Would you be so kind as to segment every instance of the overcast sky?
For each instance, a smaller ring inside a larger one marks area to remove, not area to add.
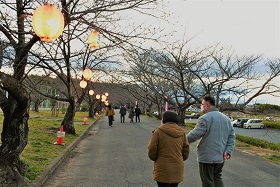
[[[170,25],[167,26],[171,29],[176,29],[177,31],[176,37],[178,38],[182,37],[185,33],[187,37],[195,37],[191,42],[199,47],[209,46],[218,43],[225,47],[231,47],[235,50],[237,54],[244,55],[257,55],[261,54],[266,58],[280,58],[280,0],[226,0],[164,0],[166,11],[170,11],[174,13],[170,20]],[[256,101],[261,103],[280,104],[280,99],[266,95],[258,97]],[[280,80],[280,76],[275,82],[279,84]]]
[[[170,20],[172,25],[169,25],[170,29],[175,28],[178,30],[177,35],[179,38],[185,32],[188,37],[196,36],[193,41],[200,47],[214,44],[218,42],[225,46],[231,46],[240,54],[262,54],[266,57],[271,58],[280,58],[280,0],[258,0],[260,1],[252,0],[164,0],[164,2],[166,9],[174,13]]]

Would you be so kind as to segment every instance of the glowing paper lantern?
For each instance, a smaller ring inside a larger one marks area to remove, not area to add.
[[[108,97],[109,93],[107,91],[104,95],[107,97]]]
[[[97,48],[101,45],[102,39],[102,35],[98,32],[95,31],[91,33],[88,37],[88,44],[93,48]]]
[[[83,72],[83,77],[87,80],[89,80],[92,76],[92,72],[89,68],[85,68],[85,70]]]
[[[85,88],[87,86],[87,82],[83,80],[80,82],[80,87],[83,88]]]
[[[64,17],[62,13],[55,6],[51,4],[46,4],[42,6],[37,8],[34,13],[32,19],[32,24],[34,31],[35,32],[37,36],[39,36],[41,40],[47,42],[51,42],[55,39],[61,35],[64,28]]]
[[[101,96],[101,101],[104,102],[106,101],[107,97],[104,95]]]
[[[89,90],[89,95],[93,95],[94,93],[94,91],[93,90]]]
[[[100,99],[100,95],[98,93],[96,96],[96,99]]]

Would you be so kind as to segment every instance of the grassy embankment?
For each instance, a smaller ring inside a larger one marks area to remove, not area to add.
[[[34,180],[62,151],[77,138],[79,137],[88,126],[89,125],[82,125],[84,115],[88,115],[88,112],[77,112],[74,121],[81,123],[75,124],[76,135],[66,134],[64,140],[65,146],[59,145],[53,145],[57,140],[56,134],[60,127],[64,114],[59,114],[58,117],[52,117],[50,111],[42,111],[38,113],[30,112],[29,127],[29,132],[28,143],[21,155],[21,159],[27,167],[28,171],[26,177],[30,180]],[[95,119],[88,119],[88,124],[92,124]],[[3,114],[0,117],[0,123],[3,124]],[[2,127],[0,130],[0,138],[1,136]]]
[[[236,144],[235,148],[240,151],[255,155],[260,156],[275,163],[280,165],[280,144],[273,143],[255,138],[240,135],[236,135]],[[195,127],[195,123],[187,123],[187,129],[188,131],[194,128]],[[280,126],[280,122],[270,122],[269,120],[269,124],[273,124],[273,127],[277,127],[278,130]],[[264,121],[267,128],[268,127],[272,127],[268,125],[267,124],[268,121]]]

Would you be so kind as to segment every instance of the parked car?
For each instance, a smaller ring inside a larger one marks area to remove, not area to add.
[[[266,117],[266,120],[270,121],[274,121],[273,117]]]
[[[234,127],[236,127],[237,121],[238,120],[235,120],[231,122],[231,125]]]
[[[244,123],[245,123],[250,119],[248,118],[238,118],[237,120],[236,127],[240,127],[243,128]]]
[[[262,119],[250,119],[245,123],[243,124],[244,128],[249,128],[247,129],[254,128],[264,128],[264,124]]]
[[[198,113],[193,113],[190,115],[185,115],[185,118],[191,118],[196,119],[200,117],[200,114]]]

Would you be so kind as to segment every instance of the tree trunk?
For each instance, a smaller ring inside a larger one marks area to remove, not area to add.
[[[1,134],[1,139],[2,143],[0,147],[0,186],[6,186],[4,187],[15,186],[24,186],[24,181],[22,176],[27,172],[26,168],[20,159],[20,155],[24,149],[27,144],[28,138],[28,127],[29,111],[30,99],[28,95],[23,92],[23,88],[19,88],[17,94],[22,94],[17,96],[16,100],[9,95],[8,100],[2,93],[0,97],[1,103],[1,107],[4,113],[3,130]]]
[[[162,110],[162,109],[161,105],[157,104],[158,112],[158,119],[162,119],[162,113],[163,115]]]
[[[91,102],[89,105],[89,115],[88,113],[89,118],[94,118],[94,102]]]
[[[69,105],[67,109],[66,113],[62,122],[61,125],[63,125],[63,128],[65,132],[71,134],[75,135],[74,121],[73,121],[74,119],[76,110],[75,101],[73,97],[72,96],[69,102]]]
[[[149,113],[149,117],[152,117],[153,116],[152,111],[152,105],[154,104],[150,104],[148,105]]]
[[[94,99],[90,99],[89,106],[89,115],[88,113],[89,118],[94,118],[96,110],[95,106],[97,102],[98,101]]]
[[[36,99],[36,100],[34,104],[34,110],[35,112],[39,112],[39,106],[41,102],[40,99]]]
[[[178,115],[179,121],[178,125],[185,126],[185,108],[178,108]]]

